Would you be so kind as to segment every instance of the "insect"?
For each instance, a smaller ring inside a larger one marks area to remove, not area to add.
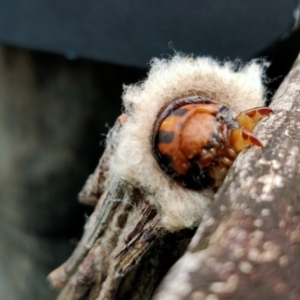
[[[161,110],[154,125],[152,139],[152,144],[154,155],[159,165],[167,174],[184,187],[192,189],[202,189],[210,187],[216,190],[221,184],[230,166],[239,152],[245,148],[252,145],[262,147],[262,143],[252,132],[253,128],[262,117],[272,112],[271,108],[265,107],[258,107],[247,110],[241,113],[235,117],[231,108],[219,102],[199,96],[191,96],[175,100]]]

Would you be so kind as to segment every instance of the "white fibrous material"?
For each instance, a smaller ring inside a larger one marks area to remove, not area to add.
[[[237,114],[247,109],[264,105],[264,88],[263,84],[265,64],[264,62],[253,61],[242,67],[233,62],[226,62],[222,64],[208,57],[191,58],[180,54],[168,59],[152,59],[151,67],[147,78],[142,82],[124,87],[123,101],[124,111],[129,117],[118,133],[111,136],[112,141],[115,150],[109,161],[109,172],[123,180],[139,187],[148,195],[148,201],[155,206],[162,216],[161,225],[171,232],[184,228],[196,226],[201,220],[203,214],[213,199],[213,194],[211,190],[194,191],[183,188],[161,170],[152,152],[152,132],[155,121],[161,108],[180,97],[196,95],[204,95],[212,100],[218,101],[230,107]]]

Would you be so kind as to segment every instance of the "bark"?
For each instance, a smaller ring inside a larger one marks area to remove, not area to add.
[[[223,185],[219,190],[211,207],[204,218],[186,253],[171,270],[155,295],[156,299],[299,299],[300,295],[299,285],[300,267],[298,261],[300,250],[299,212],[300,208],[299,167],[300,123],[298,119],[300,108],[298,101],[300,87],[298,83],[300,79],[300,60],[298,59],[293,68],[276,94],[271,106],[275,112],[259,124],[255,130],[265,146],[261,149],[254,147],[245,151],[238,156]],[[54,287],[63,287],[58,299],[70,300],[77,299],[150,299],[165,272],[183,252],[189,241],[192,232],[187,230],[171,234],[159,226],[160,214],[144,200],[144,192],[138,188],[112,178],[106,191],[101,190],[102,177],[106,168],[105,157],[113,150],[108,142],[108,147],[94,174],[90,176],[79,198],[90,204],[98,203],[85,228],[84,236],[68,261],[49,275],[49,279]],[[113,130],[117,130],[123,123],[118,121]]]
[[[259,123],[256,129],[258,135],[264,142],[264,149],[251,148],[239,155],[217,195],[214,202],[197,231],[186,253],[172,269],[163,282],[154,298],[156,300],[177,299],[300,299],[300,266],[299,262],[300,250],[300,160],[299,152],[300,142],[300,58],[298,57],[291,71],[278,90],[271,104],[274,111],[273,115]]]
[[[92,204],[100,197],[93,213],[86,224],[84,234],[79,244],[68,261],[49,275],[52,285],[57,288],[63,287],[58,299],[64,300],[73,299],[150,299],[155,289],[165,273],[184,252],[195,230],[183,230],[173,234],[166,231],[159,223],[161,217],[154,207],[147,202],[143,191],[137,187],[133,187],[130,183],[111,178],[108,189],[103,190],[104,174],[107,168],[106,162],[113,149],[108,138],[107,147],[94,173],[88,179],[83,189],[79,194],[79,198],[83,203]],[[122,125],[122,118],[119,118],[112,130],[117,131]]]

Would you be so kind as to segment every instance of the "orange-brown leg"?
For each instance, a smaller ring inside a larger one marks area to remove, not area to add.
[[[273,110],[267,107],[255,107],[257,108],[253,108],[240,113],[237,117],[236,120],[240,126],[250,131],[252,131],[255,126],[262,117],[271,113],[272,111]]]
[[[230,146],[234,151],[239,152],[243,150],[245,148],[252,145],[256,145],[262,148],[262,144],[260,140],[251,132],[243,128],[240,128],[236,129],[232,129],[229,138],[229,142]]]
[[[221,180],[224,179],[227,173],[228,169],[228,167],[221,164],[217,164],[219,165],[211,166],[208,169],[208,175],[212,178],[217,180]]]

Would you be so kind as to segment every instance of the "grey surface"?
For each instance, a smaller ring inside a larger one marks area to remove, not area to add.
[[[277,39],[293,25],[293,12],[298,4],[298,0],[263,0],[242,1],[236,0],[226,1],[218,0],[212,1],[208,0],[196,1],[169,0],[153,1],[147,0],[131,1],[107,0],[103,1],[87,0],[60,1],[54,0],[0,0],[0,42],[24,47],[60,53],[70,58],[82,57],[121,64],[144,67],[153,56],[172,54],[174,50],[197,54],[211,55],[221,59],[238,57],[242,59],[247,59],[257,53]]]

